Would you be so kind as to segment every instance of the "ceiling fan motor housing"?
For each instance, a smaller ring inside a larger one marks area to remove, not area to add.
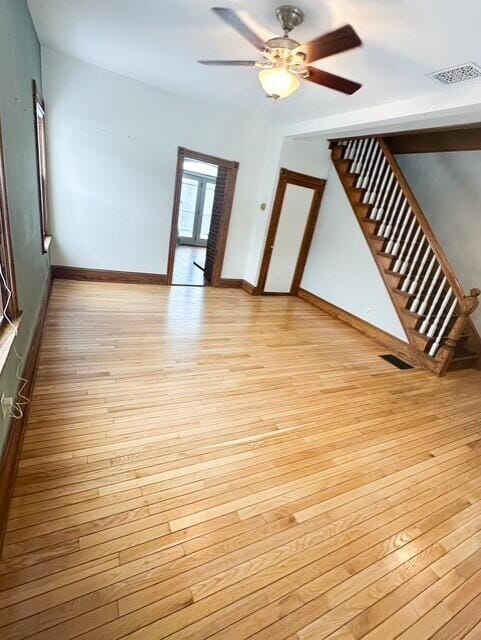
[[[286,49],[292,51],[297,48],[301,46],[300,43],[291,38],[285,36],[283,37],[276,37],[269,40],[266,43],[269,49],[273,50],[274,49]]]
[[[276,10],[276,16],[282,26],[285,35],[289,34],[291,30],[300,25],[304,20],[304,14],[298,7],[291,5],[280,5]]]

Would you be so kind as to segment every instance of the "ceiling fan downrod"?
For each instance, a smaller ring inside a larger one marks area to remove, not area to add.
[[[304,13],[298,7],[291,5],[281,5],[276,10],[276,17],[281,24],[284,32],[284,36],[288,37],[290,32],[304,21]]]

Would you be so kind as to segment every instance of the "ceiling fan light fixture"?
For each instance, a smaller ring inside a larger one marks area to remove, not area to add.
[[[273,68],[264,69],[259,72],[259,80],[266,94],[275,99],[288,97],[297,90],[300,84],[298,77],[292,73],[285,67],[278,66]]]

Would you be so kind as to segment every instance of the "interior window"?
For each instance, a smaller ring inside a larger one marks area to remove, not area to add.
[[[47,251],[50,239],[49,219],[48,212],[47,181],[46,142],[45,119],[45,105],[43,100],[39,97],[35,81],[33,81],[34,109],[37,159],[38,191],[39,197],[40,219],[42,242],[42,248],[43,252]]]

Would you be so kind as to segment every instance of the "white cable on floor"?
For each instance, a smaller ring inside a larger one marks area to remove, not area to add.
[[[21,371],[23,368],[23,359],[19,354],[14,343],[13,345],[13,350],[18,361],[16,372],[16,377],[18,382],[22,383],[17,390],[16,400],[10,408],[9,417],[19,419],[23,417],[23,411],[22,407],[30,402],[30,399],[22,394],[28,382],[28,380],[21,376]],[[18,333],[18,328],[9,317],[7,312],[8,306],[12,297],[12,292],[9,287],[4,274],[0,263],[0,275],[4,288],[8,294],[6,301],[3,305],[2,314],[13,330],[16,339]]]

